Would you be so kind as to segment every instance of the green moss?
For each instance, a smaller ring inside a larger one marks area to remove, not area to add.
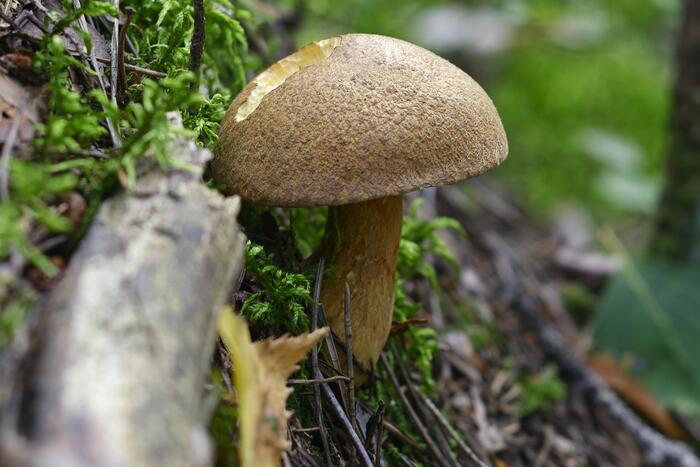
[[[557,376],[558,370],[554,364],[548,364],[540,373],[523,377],[519,383],[522,390],[521,397],[520,416],[526,416],[540,410],[547,409],[555,402],[565,397],[567,388],[566,384]]]
[[[247,297],[241,309],[241,313],[249,317],[251,325],[267,325],[298,334],[309,330],[310,318],[306,311],[313,303],[311,292],[311,283],[308,277],[303,274],[284,271],[274,264],[271,256],[266,254],[262,246],[253,244],[249,241],[246,245],[246,271],[260,287],[259,291],[254,292]]]
[[[36,303],[37,295],[31,288],[24,284],[12,282],[12,278],[0,273],[0,353],[10,344],[15,336],[17,331],[24,321],[31,307]]]

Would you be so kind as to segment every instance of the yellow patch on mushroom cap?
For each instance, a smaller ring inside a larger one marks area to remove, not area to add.
[[[331,55],[332,51],[341,43],[341,38],[337,36],[311,43],[294,53],[278,61],[254,79],[253,83],[256,85],[245,103],[240,106],[236,114],[236,123],[244,120],[258,107],[265,95],[277,88],[289,77],[303,68],[320,63]]]

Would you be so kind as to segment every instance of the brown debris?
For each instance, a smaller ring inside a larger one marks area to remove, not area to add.
[[[623,367],[616,363],[610,355],[603,354],[589,356],[587,363],[591,370],[616,392],[632,407],[642,416],[671,438],[679,440],[687,440],[686,433],[667,412],[640,383],[632,378]]]
[[[21,84],[0,70],[0,144],[6,143],[13,134],[13,126],[18,124],[14,139],[9,144],[25,143],[32,140],[34,133],[34,125],[39,121],[39,117],[35,97],[36,91]],[[21,54],[12,54],[15,58],[22,57],[30,58]],[[2,60],[7,60],[8,55],[4,55]]]

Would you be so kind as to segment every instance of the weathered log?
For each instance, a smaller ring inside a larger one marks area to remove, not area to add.
[[[216,336],[215,327],[217,316],[240,271],[245,239],[235,223],[240,201],[236,198],[226,199],[205,187],[201,180],[202,169],[210,153],[181,138],[173,141],[171,153],[177,161],[193,165],[195,170],[154,171],[140,178],[133,190],[118,195],[102,204],[93,224],[58,285],[40,305],[41,329],[37,347],[29,359],[29,377],[18,392],[18,414],[11,424],[4,420],[0,440],[0,465],[183,466],[210,465],[211,451],[204,420],[203,389]]]

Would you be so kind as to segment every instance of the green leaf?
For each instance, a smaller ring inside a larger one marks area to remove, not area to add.
[[[679,408],[700,418],[700,361],[697,357],[700,352],[700,268],[695,267],[649,261],[645,261],[636,265],[630,262],[614,279],[606,291],[595,324],[595,334],[598,344],[605,349],[620,357],[627,356],[633,359],[632,373],[665,405]]]

